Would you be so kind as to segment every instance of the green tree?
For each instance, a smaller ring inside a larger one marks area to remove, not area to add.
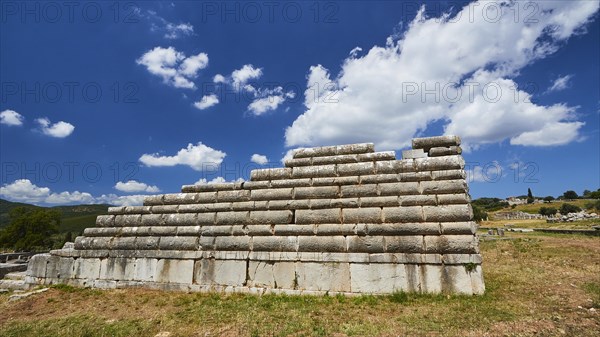
[[[581,210],[581,208],[577,206],[572,204],[565,203],[561,205],[560,209],[560,213],[564,215],[566,215],[569,213],[573,213],[580,212]]]
[[[552,196],[547,196],[543,198],[544,201],[549,203],[550,202],[556,199]]]
[[[488,215],[487,212],[484,211],[484,209],[478,206],[473,204],[472,206],[473,210],[473,215],[474,221],[479,222],[480,222],[487,219]]]
[[[13,208],[9,213],[10,223],[5,229],[0,232],[0,246],[4,247],[11,248],[17,251],[32,251],[49,249],[53,246],[52,235],[58,233],[58,227],[60,223],[61,215],[60,211],[47,209],[29,209],[22,207]]]
[[[534,198],[532,192],[530,188],[528,188],[527,199],[527,203],[530,204],[534,202]]]
[[[563,193],[563,198],[567,200],[571,200],[578,199],[578,195],[575,191],[571,190],[569,190]]]

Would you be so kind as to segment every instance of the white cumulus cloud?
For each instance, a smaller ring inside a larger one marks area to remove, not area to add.
[[[143,154],[139,159],[142,163],[149,167],[156,166],[166,166],[185,165],[190,167],[195,170],[200,171],[211,168],[213,169],[220,165],[226,155],[226,153],[209,147],[199,142],[195,145],[191,143],[185,148],[178,151],[176,155],[170,156],[162,156],[156,153],[152,154]]]
[[[106,195],[102,195],[96,199],[96,203],[100,203],[113,205],[118,206],[139,206],[143,204],[143,200],[148,195],[134,195],[120,196],[113,194]]]
[[[196,87],[192,80],[197,77],[198,71],[207,67],[209,62],[208,55],[204,53],[200,53],[186,58],[184,53],[178,51],[172,47],[165,48],[161,47],[156,47],[148,51],[135,61],[137,64],[145,66],[148,71],[152,74],[161,77],[165,84],[178,88],[194,89]]]
[[[467,151],[483,144],[507,141],[515,145],[547,146],[564,144],[577,140],[581,125],[575,113],[576,108],[565,104],[543,105],[531,102],[531,95],[516,85],[514,79],[522,68],[558,50],[570,36],[580,33],[598,10],[599,1],[551,1],[535,2],[540,8],[534,18],[537,22],[514,19],[515,6],[524,7],[524,2],[497,1],[504,14],[494,21],[484,15],[485,2],[471,3],[455,14],[434,18],[427,18],[423,7],[402,35],[390,36],[384,46],[374,46],[359,58],[356,49],[344,60],[338,76],[332,76],[329,70],[320,65],[312,66],[308,72],[305,99],[306,110],[286,129],[285,138],[286,146],[321,145],[374,141],[380,149],[397,149],[409,146],[411,138],[424,132],[432,123],[441,122],[446,134],[459,134],[463,139]],[[552,134],[552,130],[562,134],[560,137]]]
[[[256,68],[251,64],[246,64],[241,68],[233,71],[231,75],[232,85],[236,88],[244,88],[248,81],[262,77],[262,68]]]
[[[60,138],[64,138],[70,135],[74,131],[75,127],[71,124],[67,122],[62,121],[52,124],[48,118],[39,118],[34,121],[39,124],[40,130],[43,134],[53,137]]]
[[[251,157],[251,161],[254,163],[261,165],[264,165],[268,163],[268,158],[264,155],[257,154],[253,154]]]
[[[28,179],[20,179],[8,184],[6,184],[0,188],[0,195],[5,198],[14,201],[30,203],[63,204],[71,204],[75,203],[80,204],[96,203],[92,195],[86,192],[81,192],[77,191],[71,192],[66,191],[58,193],[52,193],[49,187],[40,187],[34,184]]]
[[[214,178],[210,180],[209,180],[205,178],[202,178],[195,182],[195,185],[212,184],[222,183],[235,182],[239,183],[245,181],[243,178],[239,178],[235,180],[231,181],[226,180],[223,176],[218,176]]]
[[[120,191],[129,193],[136,192],[141,192],[156,193],[161,191],[157,186],[144,183],[133,180],[130,180],[126,182],[120,182],[122,181],[117,182],[114,188]]]
[[[206,109],[219,103],[219,100],[216,94],[212,94],[208,95],[204,95],[200,101],[194,103],[194,105],[197,109],[202,110]]]
[[[8,110],[8,109],[1,112],[0,113],[0,124],[3,124],[11,126],[20,126],[22,125],[24,120],[24,116],[13,110]]]

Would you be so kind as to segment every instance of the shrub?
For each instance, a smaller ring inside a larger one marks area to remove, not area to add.
[[[546,216],[553,216],[556,214],[557,210],[556,208],[550,207],[541,207],[539,210],[539,214]]]
[[[568,214],[569,213],[573,213],[580,212],[581,210],[581,208],[577,206],[572,204],[564,203],[560,208],[560,213],[564,215]]]

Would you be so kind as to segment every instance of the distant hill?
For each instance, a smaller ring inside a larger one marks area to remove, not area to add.
[[[81,233],[86,227],[92,227],[95,223],[96,216],[104,214],[107,214],[107,209],[112,205],[103,204],[81,205],[65,206],[43,207],[24,203],[12,202],[4,199],[0,199],[0,229],[8,225],[10,221],[9,216],[10,210],[17,207],[36,208],[47,208],[61,211],[62,215],[61,222],[59,229],[61,233],[71,232],[76,233]]]

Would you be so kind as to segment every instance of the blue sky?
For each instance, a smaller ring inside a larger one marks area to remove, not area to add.
[[[303,2],[82,2],[75,6],[60,2],[2,2],[0,10],[0,152],[0,198],[46,205],[88,203],[139,204],[145,194],[178,192],[181,185],[200,181],[249,179],[250,169],[282,166],[281,160],[294,148],[358,142],[375,142],[377,150],[396,150],[398,159],[413,137],[456,134],[462,137],[472,197],[522,195],[530,187],[536,196],[559,195],[566,190],[597,190],[600,186],[600,92],[598,0],[546,2],[397,2],[391,1]]]

